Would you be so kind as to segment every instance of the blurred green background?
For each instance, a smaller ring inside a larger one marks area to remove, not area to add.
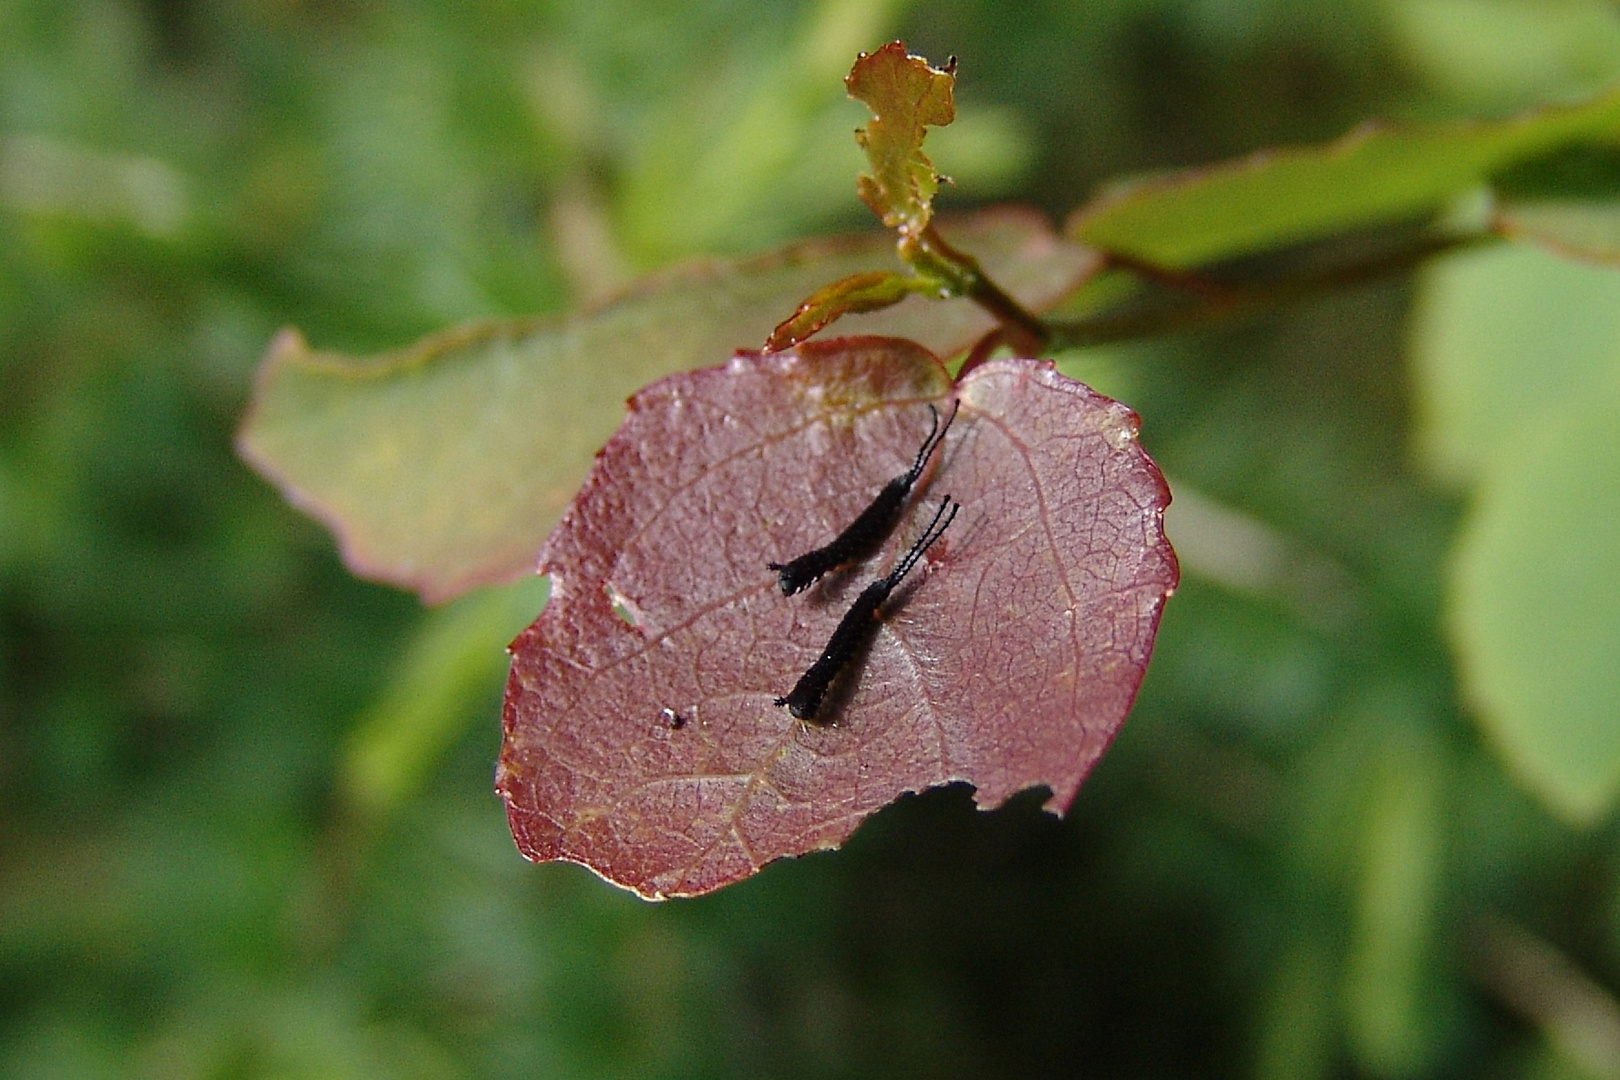
[[[1411,366],[1499,307],[1455,279],[1475,263],[1359,289],[1219,330],[1064,357],[1067,369],[1133,405],[1178,497],[1170,527],[1187,563],[1136,711],[1063,822],[1043,815],[1033,795],[981,815],[959,789],[910,798],[867,823],[843,852],[784,863],[711,898],[648,906],[569,866],[530,867],[515,854],[492,786],[503,642],[539,605],[535,586],[475,595],[435,611],[344,572],[329,538],[235,459],[230,443],[258,358],[277,327],[294,323],[320,348],[373,352],[463,319],[566,309],[684,254],[735,251],[867,223],[853,190],[861,109],[841,96],[852,54],[896,35],[935,60],[959,56],[961,121],[929,139],[957,207],[1016,197],[1061,216],[1107,178],[1339,134],[1361,118],[1491,115],[1592,90],[1620,77],[1620,15],[1597,0],[1095,0],[1091,3],[438,0],[0,0],[0,1077],[565,1077],[1070,1075],[1086,1077],[1620,1077],[1620,848],[1613,823],[1569,827],[1511,780],[1463,703],[1442,598],[1471,477],[1445,433],[1444,373]],[[1611,364],[1612,288],[1565,312],[1555,270],[1518,268],[1549,291],[1544,323],[1589,328]]]

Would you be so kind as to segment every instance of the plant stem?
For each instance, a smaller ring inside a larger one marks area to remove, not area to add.
[[[1048,344],[1050,333],[1048,325],[993,282],[973,257],[950,246],[931,223],[911,240],[907,260],[920,259],[933,269],[949,277],[957,293],[974,301],[997,318],[1007,332],[1008,345],[1032,355]]]
[[[1365,259],[1298,276],[1238,284],[1225,284],[1200,275],[1158,268],[1129,257],[1109,255],[1111,264],[1196,297],[1192,305],[1125,310],[1114,308],[1072,320],[1045,321],[1047,347],[1056,350],[1123,341],[1195,329],[1377,279],[1415,267],[1435,256],[1499,239],[1491,233],[1474,234],[1426,237],[1399,249],[1379,253]]]

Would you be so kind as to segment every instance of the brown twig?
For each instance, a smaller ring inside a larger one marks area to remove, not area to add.
[[[1076,319],[1045,322],[1049,335],[1047,345],[1055,350],[1103,344],[1195,329],[1374,280],[1415,267],[1433,257],[1498,239],[1493,234],[1474,234],[1424,237],[1412,244],[1358,261],[1295,277],[1228,285],[1198,278],[1202,283],[1197,289],[1204,297],[1192,305],[1131,310],[1112,309]],[[1197,276],[1170,271],[1143,275],[1162,282],[1167,272],[1185,284]],[[1130,269],[1141,274],[1142,263],[1134,259]],[[1110,254],[1109,259],[1122,267],[1128,265]]]
[[[1211,303],[1233,302],[1238,299],[1237,290],[1230,285],[1210,279],[1195,271],[1179,270],[1162,266],[1123,252],[1105,252],[1106,266],[1129,271],[1144,279],[1171,289],[1183,292]]]

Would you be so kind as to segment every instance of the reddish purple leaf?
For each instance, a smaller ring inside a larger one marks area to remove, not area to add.
[[[986,807],[1040,784],[1063,811],[1123,720],[1146,667],[1163,602],[1177,583],[1177,564],[1160,526],[1169,491],[1136,440],[1137,416],[1037,360],[997,360],[977,368],[955,388],[962,406],[929,482],[878,556],[795,597],[783,598],[767,565],[827,542],[911,461],[930,424],[927,404],[946,410],[954,387],[938,359],[912,342],[869,338],[827,341],[670,377],[641,391],[541,556],[553,584],[549,606],[514,643],[498,783],[518,846],[529,859],[571,859],[646,897],[700,894],[747,877],[772,859],[837,846],[870,814],[906,792],[965,779]],[[964,504],[954,525],[892,599],[870,648],[826,712],[827,725],[803,724],[775,705],[817,656],[852,598],[911,542],[946,493]]]

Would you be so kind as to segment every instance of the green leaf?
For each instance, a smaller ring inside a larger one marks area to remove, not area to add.
[[[1512,428],[1547,406],[1579,398],[1606,384],[1620,369],[1620,272],[1565,261],[1533,248],[1508,245],[1446,259],[1425,273],[1415,311],[1412,355],[1417,393],[1418,447],[1426,465],[1435,475],[1458,483],[1474,476]]]
[[[946,126],[954,120],[954,63],[943,70],[933,68],[920,57],[908,55],[901,42],[892,42],[872,53],[861,53],[845,82],[850,95],[868,105],[875,119],[857,132],[857,141],[867,155],[872,172],[858,177],[858,195],[889,227],[898,229],[904,237],[922,233],[932,218],[932,202],[942,178],[921,148],[928,126]]]
[[[1544,409],[1536,422],[1520,425],[1494,456],[1480,483],[1477,504],[1460,540],[1452,579],[1452,631],[1466,690],[1496,748],[1523,783],[1570,822],[1592,823],[1608,811],[1620,790],[1620,598],[1620,388],[1611,383],[1606,392],[1586,394],[1562,409]]]
[[[1602,812],[1620,782],[1620,743],[1605,748],[1605,728],[1614,726],[1614,685],[1604,651],[1620,632],[1602,597],[1619,587],[1611,567],[1620,563],[1613,531],[1620,495],[1604,488],[1604,461],[1620,451],[1594,411],[1620,411],[1620,273],[1568,262],[1531,248],[1512,246],[1448,260],[1426,275],[1416,310],[1414,344],[1420,447],[1431,470],[1451,480],[1477,480],[1477,504],[1460,540],[1449,600],[1465,695],[1478,706],[1481,722],[1515,775],[1564,816],[1582,821]]]
[[[428,612],[399,661],[380,697],[361,714],[347,741],[341,782],[353,809],[372,819],[396,809],[420,787],[436,761],[478,714],[477,706],[485,696],[494,697],[508,668],[502,649],[532,620],[547,599],[547,578],[536,576],[510,586],[476,591],[443,608]]]
[[[664,374],[723,362],[737,348],[758,348],[782,314],[829,280],[894,264],[888,236],[876,234],[803,244],[748,260],[698,262],[652,278],[615,302],[576,316],[472,324],[380,356],[356,357],[312,351],[295,331],[284,331],[269,351],[238,444],[243,455],[297,504],[335,530],[349,566],[358,574],[410,587],[434,601],[530,571],[541,542],[583,479],[597,450],[620,422],[627,395]],[[1058,240],[1038,214],[1003,210],[961,219],[948,230],[1031,308],[1049,308],[1097,266],[1095,254]],[[918,297],[876,314],[853,316],[849,332],[909,336],[944,356],[963,349],[990,328],[993,320],[968,300],[937,302]]]
[[[849,176],[860,160],[849,140],[851,109],[840,82],[857,50],[891,35],[913,0],[822,0],[796,7],[797,20],[759,39],[760,25],[729,35],[725,47],[709,50],[702,76],[659,93],[629,94],[607,71],[585,72],[585,79],[612,83],[638,120],[629,135],[608,134],[601,127],[623,119],[606,117],[580,131],[585,141],[613,155],[613,234],[636,265],[651,266],[695,252],[748,251],[799,234],[846,211]],[[607,34],[620,48],[633,49],[623,34]],[[760,24],[786,14],[778,8],[774,16],[761,13]],[[666,57],[648,68],[667,67]]]
[[[1438,901],[1444,866],[1446,758],[1434,739],[1419,725],[1411,723],[1412,705],[1397,698],[1384,705],[1394,723],[1385,724],[1377,758],[1368,762],[1351,925],[1343,982],[1347,1042],[1367,1073],[1374,1076],[1417,1076],[1429,1071],[1435,1023],[1432,995],[1426,981],[1433,965]]]
[[[1338,141],[1320,145],[1265,151],[1246,158],[1143,180],[1106,191],[1071,217],[1066,231],[1081,242],[1173,267],[1186,267],[1436,211],[1456,197],[1488,181],[1494,173],[1572,142],[1620,140],[1620,89],[1577,106],[1544,108],[1501,121],[1423,125],[1365,124]]]
[[[1458,100],[1515,106],[1569,94],[1572,87],[1600,87],[1620,65],[1620,23],[1609,0],[1402,0],[1378,7],[1399,54],[1423,83]]]

